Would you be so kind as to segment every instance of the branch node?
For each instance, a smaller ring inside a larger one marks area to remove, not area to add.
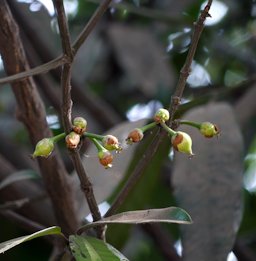
[[[177,96],[172,96],[172,104],[175,106],[179,106],[181,102],[181,98]]]

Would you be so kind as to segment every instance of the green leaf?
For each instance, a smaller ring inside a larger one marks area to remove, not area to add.
[[[34,239],[38,237],[49,235],[57,234],[61,234],[61,228],[56,226],[52,226],[54,227],[51,227],[41,230],[30,235],[24,236],[6,241],[0,244],[0,253],[3,253],[12,248],[20,244],[30,240]]]
[[[77,233],[79,233],[85,229],[90,227],[95,226],[102,224],[120,223],[125,224],[130,224],[153,223],[157,223],[161,222],[168,223],[191,224],[192,220],[189,214],[184,210],[180,208],[176,207],[167,207],[169,208],[155,209],[141,210],[124,212],[105,218],[99,221],[87,224],[80,228]]]
[[[76,235],[76,236],[73,235],[69,237],[70,247],[71,250],[74,257],[75,257],[76,261],[127,261],[129,260],[120,253],[120,252],[110,245],[101,240],[91,237],[84,237]]]
[[[13,183],[19,181],[29,179],[34,179],[39,178],[39,177],[35,171],[28,169],[29,170],[24,170],[18,171],[6,177],[6,178],[1,181],[0,186],[0,190]]]

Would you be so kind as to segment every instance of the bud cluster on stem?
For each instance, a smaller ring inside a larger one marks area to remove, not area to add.
[[[61,139],[65,138],[67,148],[72,149],[76,149],[80,143],[82,137],[89,138],[97,148],[99,161],[105,168],[109,168],[112,166],[113,158],[111,151],[121,152],[122,148],[117,138],[111,134],[103,135],[87,132],[87,121],[81,117],[76,117],[73,121],[73,126],[72,131],[68,134],[62,133],[50,138],[45,138],[39,141],[32,156],[35,157],[41,156],[42,157],[49,157],[54,148],[54,144]],[[170,128],[166,123],[169,119],[169,111],[161,107],[155,114],[152,122],[143,126],[130,131],[126,139],[127,144],[139,143],[143,138],[145,132],[152,129],[156,126],[162,127],[168,134],[171,138],[171,144],[176,151],[184,153],[193,156],[192,145],[192,139],[188,133],[181,131],[176,131]],[[215,124],[206,121],[201,123],[184,120],[178,120],[177,123],[188,125],[197,129],[204,137],[209,138],[220,135],[220,130]]]

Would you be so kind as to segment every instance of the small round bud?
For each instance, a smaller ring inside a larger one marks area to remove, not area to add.
[[[108,135],[104,136],[104,137],[102,141],[102,144],[106,149],[111,151],[114,150],[120,151],[121,149],[120,144],[119,146],[119,142],[117,138],[118,137],[116,137],[112,135]]]
[[[162,108],[160,109],[156,112],[154,116],[154,120],[156,123],[165,122],[168,120],[169,120],[169,111],[165,109]]]
[[[39,156],[48,158],[52,152],[54,148],[54,143],[52,139],[50,138],[45,138],[41,140],[36,144],[35,150],[32,156],[34,158]]]
[[[200,128],[200,130],[199,128],[201,134],[205,136],[207,138],[212,138],[214,136],[218,135],[220,132],[219,128],[214,124],[209,122],[203,122],[202,124],[201,122]]]
[[[86,130],[87,125],[87,121],[84,118],[80,117],[76,117],[75,119],[74,117],[73,124],[73,131],[80,135],[82,135]]]
[[[107,150],[101,150],[98,152],[98,156],[100,164],[104,166],[107,170],[107,168],[111,168],[112,166],[113,159],[113,155]]]
[[[142,130],[138,128],[135,128],[135,129],[131,131],[128,135],[127,139],[126,140],[127,144],[130,144],[138,142],[142,140],[144,135]]]
[[[80,135],[75,132],[70,132],[66,137],[65,139],[67,147],[70,149],[74,149],[77,148],[78,145],[80,141]]]
[[[173,135],[171,141],[174,148],[176,150],[183,153],[189,154],[190,156],[194,155],[192,151],[192,140],[190,136],[186,133],[181,131],[177,131],[175,135]]]

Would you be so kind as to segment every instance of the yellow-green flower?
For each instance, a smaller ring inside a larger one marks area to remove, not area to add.
[[[80,141],[80,135],[75,132],[70,132],[66,137],[65,139],[67,147],[67,148],[72,149],[78,148],[77,147]]]
[[[194,155],[192,151],[192,140],[190,136],[186,133],[181,131],[177,131],[176,134],[173,135],[171,141],[174,148],[176,150],[180,152],[185,153],[191,156]]]
[[[207,138],[212,138],[214,136],[218,135],[220,132],[219,128],[214,124],[210,122],[204,122],[200,124],[200,129],[199,129],[201,134],[205,136]]]
[[[163,122],[167,122],[165,121],[169,120],[169,111],[163,108],[159,109],[155,114],[154,117],[154,121],[158,123]]]
[[[126,140],[127,144],[130,144],[138,142],[142,140],[144,135],[142,130],[139,128],[135,128],[135,129],[131,131],[128,135],[127,139]]]
[[[52,138],[45,138],[41,140],[36,144],[35,150],[32,156],[34,158],[39,156],[41,157],[45,157],[47,158],[52,152],[54,148],[54,142]]]
[[[103,165],[107,170],[107,168],[111,168],[112,166],[113,159],[113,155],[107,150],[105,149],[103,149],[98,152],[98,156],[100,164]]]
[[[75,119],[74,117],[73,124],[73,131],[80,135],[82,135],[86,130],[87,126],[87,122],[84,118],[80,117],[76,117]]]
[[[102,140],[102,144],[106,149],[111,151],[114,150],[120,151],[121,149],[119,142],[117,138],[118,137],[116,137],[112,135],[108,135],[104,136]]]

